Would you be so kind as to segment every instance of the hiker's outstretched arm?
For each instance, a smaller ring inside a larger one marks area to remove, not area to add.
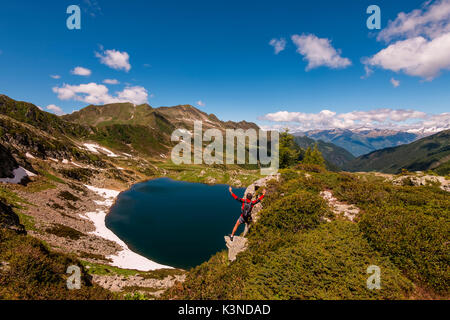
[[[236,200],[240,202],[244,201],[243,200],[243,199],[240,198],[235,195],[232,191],[231,185],[229,188],[229,191],[232,197]]]
[[[264,198],[266,191],[267,190],[264,190],[261,196],[255,200],[254,199],[253,204],[257,204],[258,203]]]
[[[240,202],[244,201],[242,200],[244,199],[242,199],[237,196],[232,192],[231,193],[232,197],[236,200]]]

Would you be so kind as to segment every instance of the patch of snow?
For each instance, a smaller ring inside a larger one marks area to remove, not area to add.
[[[124,155],[127,157],[133,158],[132,157],[132,155],[125,153],[121,153]]]
[[[146,271],[164,268],[172,268],[172,267],[159,264],[148,259],[134,252],[116,235],[106,227],[105,220],[107,214],[106,210],[97,209],[96,212],[91,212],[85,213],[85,216],[93,222],[96,230],[91,233],[112,241],[120,245],[123,249],[116,254],[106,257],[113,261],[111,265],[127,269],[133,269],[142,271]],[[119,192],[114,190],[106,189],[85,185],[87,188],[103,197],[105,201],[95,201],[96,204],[104,206],[108,208],[112,206],[116,197],[118,196]]]
[[[67,164],[70,162],[66,159],[63,159],[62,162],[63,164]]]
[[[119,156],[108,149],[103,147],[96,144],[86,143],[84,143],[84,145],[87,149],[88,150],[94,153],[99,153],[99,150],[103,151],[109,157],[117,157]]]
[[[59,162],[59,160],[54,158],[49,158],[49,160],[50,160],[57,163]]]
[[[35,157],[31,154],[27,152],[26,152],[25,156],[28,158],[33,159],[35,159]]]
[[[99,153],[95,147],[97,145],[86,143],[82,144],[87,148],[88,151],[95,153]]]
[[[73,162],[70,162],[72,165],[82,168],[82,166],[72,161]]]
[[[26,174],[30,177],[36,176],[37,175],[33,173],[23,168],[23,170],[25,170]]]
[[[27,170],[22,167],[19,167],[13,170],[14,177],[12,178],[0,178],[0,182],[7,183],[11,183],[18,184],[23,178],[28,176],[29,177],[36,176],[35,174]]]

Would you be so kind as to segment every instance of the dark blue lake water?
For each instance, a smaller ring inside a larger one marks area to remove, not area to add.
[[[120,194],[115,204],[106,218],[106,226],[125,242],[134,251],[158,263],[185,269],[198,265],[207,260],[218,251],[225,248],[224,235],[230,234],[235,223],[240,214],[240,204],[230,196],[227,185],[210,185],[172,180],[168,178],[160,178],[135,185],[130,189]],[[243,196],[245,189],[232,189],[239,197]],[[238,234],[244,229],[241,224]]]

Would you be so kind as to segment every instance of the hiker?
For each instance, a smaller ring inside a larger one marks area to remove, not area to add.
[[[251,212],[253,208],[253,206],[260,202],[264,197],[267,190],[263,190],[263,192],[261,196],[255,200],[252,201],[252,196],[254,196],[250,193],[247,194],[246,199],[243,199],[236,196],[232,191],[232,187],[230,185],[229,190],[229,191],[233,198],[242,203],[241,212],[241,214],[236,223],[230,236],[230,240],[233,241],[234,235],[239,225],[243,223],[249,224],[250,223],[252,218],[251,216]]]

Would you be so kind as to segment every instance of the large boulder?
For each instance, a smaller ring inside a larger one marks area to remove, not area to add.
[[[4,228],[12,230],[20,234],[26,234],[24,226],[20,223],[19,217],[17,215],[12,209],[10,206],[3,202],[3,201],[0,197],[0,228]]]
[[[229,236],[225,236],[224,238],[225,238],[226,245],[228,249],[228,258],[231,262],[232,261],[236,260],[236,256],[241,252],[245,251],[247,248],[247,239],[243,237],[238,236],[234,236],[233,240],[232,242]]]
[[[15,177],[13,172],[15,168],[16,170],[19,166],[17,162],[11,154],[4,146],[0,144],[0,164],[1,162],[0,171],[0,178],[11,178]]]

